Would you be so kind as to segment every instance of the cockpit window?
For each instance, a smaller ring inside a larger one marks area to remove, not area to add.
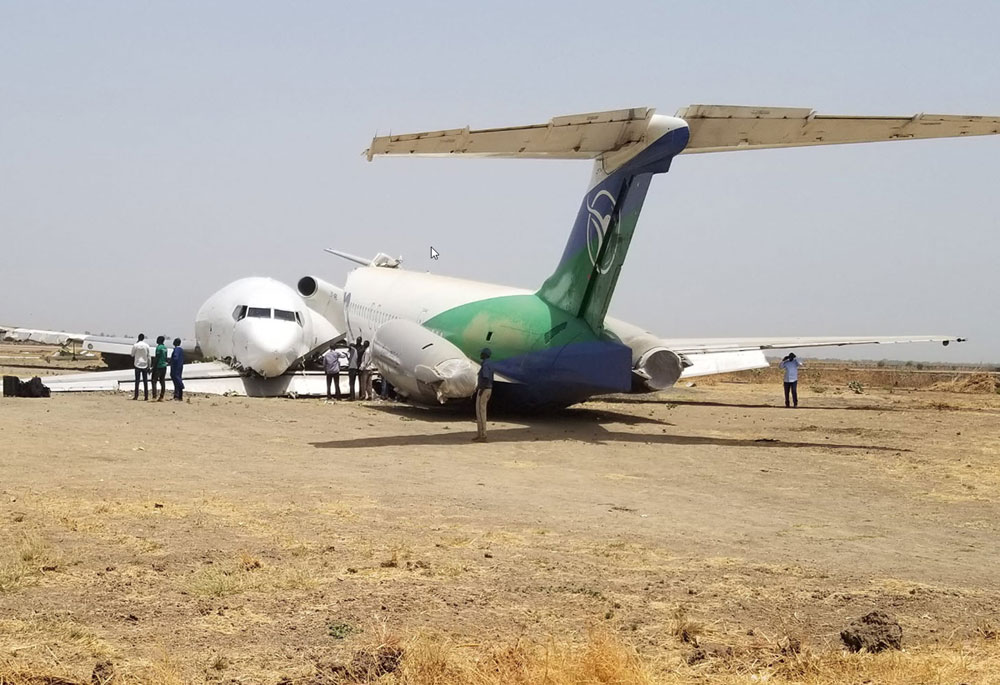
[[[296,321],[296,317],[295,312],[286,310],[274,309],[274,318],[277,319],[287,321]]]
[[[255,318],[271,318],[271,308],[249,307],[248,309],[247,316]]]
[[[233,313],[233,316],[236,321],[239,321],[246,317],[248,307],[245,305],[240,305],[236,307]]]

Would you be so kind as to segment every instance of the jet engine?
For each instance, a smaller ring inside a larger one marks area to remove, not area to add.
[[[297,282],[297,290],[309,308],[319,314],[330,322],[336,330],[342,331],[346,330],[344,311],[344,293],[343,289],[311,276],[304,276]]]
[[[377,329],[372,342],[372,358],[381,375],[389,381],[399,393],[413,400],[444,403],[450,399],[467,398],[475,394],[479,365],[468,359],[460,349],[450,342],[413,321],[397,319],[386,323]]]
[[[681,356],[664,347],[650,347],[640,352],[633,346],[633,375],[632,392],[653,392],[665,389],[674,385],[679,378],[685,367],[690,366],[689,362]]]

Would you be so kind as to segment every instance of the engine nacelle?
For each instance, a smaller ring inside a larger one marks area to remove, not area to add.
[[[445,403],[449,399],[469,398],[475,393],[479,366],[468,358],[457,346],[413,321],[398,319],[385,323],[377,330],[372,341],[372,358],[381,375],[391,383],[401,395],[417,401]]]
[[[680,377],[685,367],[690,365],[679,355],[664,347],[652,347],[638,354],[633,366],[633,392],[654,392],[673,386]]]
[[[328,320],[338,332],[346,330],[346,326],[344,310],[344,293],[343,289],[317,278],[310,276],[304,276],[297,282],[297,290],[309,308]]]

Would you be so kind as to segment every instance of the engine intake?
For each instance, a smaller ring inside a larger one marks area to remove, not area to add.
[[[304,276],[297,282],[297,291],[309,308],[329,321],[336,330],[341,332],[346,330],[343,301],[344,297],[343,289],[315,277],[309,276]]]
[[[479,368],[477,364],[470,360],[457,346],[413,321],[398,319],[383,324],[375,333],[372,343],[372,358],[381,375],[389,381],[399,393],[411,399],[431,403],[444,403],[451,399],[468,398],[475,393]]]

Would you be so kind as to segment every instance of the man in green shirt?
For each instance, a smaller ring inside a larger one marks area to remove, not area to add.
[[[167,349],[165,345],[165,336],[161,335],[157,337],[153,367],[152,387],[154,396],[156,395],[156,383],[160,382],[160,392],[157,401],[163,401],[165,390],[165,382],[167,363]]]

